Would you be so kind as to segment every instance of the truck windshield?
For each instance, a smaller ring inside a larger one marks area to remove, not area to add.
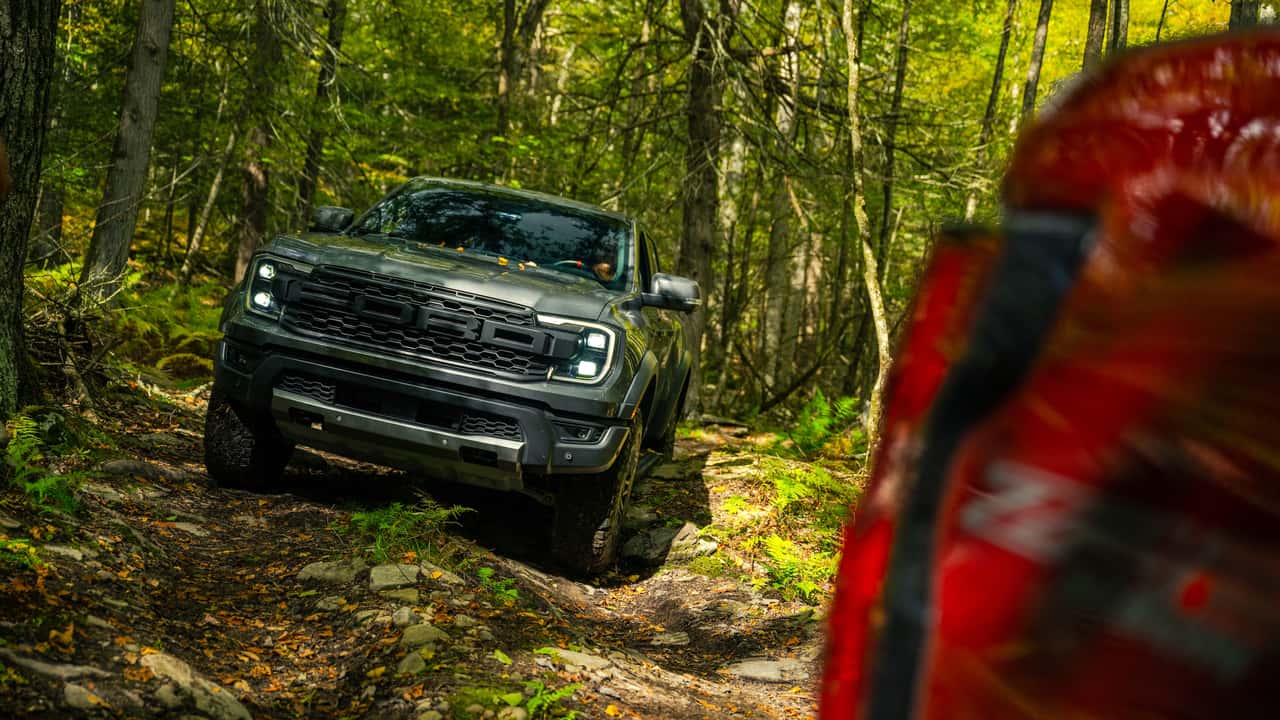
[[[624,290],[627,282],[629,225],[624,219],[580,208],[484,188],[457,187],[414,180],[375,204],[352,226],[351,235],[380,234],[428,245],[503,258],[512,264],[531,263],[538,267],[589,278],[612,290]]]

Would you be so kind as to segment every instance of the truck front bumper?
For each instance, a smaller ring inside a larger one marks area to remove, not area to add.
[[[236,403],[272,418],[283,436],[303,445],[446,480],[508,491],[527,489],[529,480],[553,475],[599,472],[611,466],[626,440],[630,425],[626,419],[552,411],[534,386],[506,396],[457,386],[356,362],[346,357],[311,354],[301,347],[263,346],[241,342],[231,330],[218,347],[214,383]]]

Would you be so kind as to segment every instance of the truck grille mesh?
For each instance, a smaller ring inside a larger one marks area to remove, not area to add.
[[[385,321],[326,305],[296,299],[286,305],[281,322],[292,331],[386,352],[460,365],[472,371],[521,379],[540,379],[546,377],[550,366],[546,358],[530,352],[492,346],[445,331],[431,330]],[[415,305],[462,319],[492,320],[513,325],[535,326],[533,310],[486,300],[467,294],[404,281],[398,286],[382,282],[382,276],[318,268],[308,282],[330,297],[347,298],[359,295]]]
[[[489,437],[515,441],[523,441],[523,433],[519,424],[514,418],[458,407],[411,400],[406,404],[400,396],[395,403],[386,403],[387,392],[348,384],[341,385],[307,374],[286,371],[276,382],[276,388],[302,395],[332,405],[351,407],[387,417],[408,421],[464,435]]]

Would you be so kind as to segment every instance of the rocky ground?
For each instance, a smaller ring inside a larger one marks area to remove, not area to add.
[[[624,561],[617,572],[589,583],[566,580],[540,555],[547,512],[531,501],[421,484],[395,472],[303,452],[290,467],[287,493],[261,495],[210,487],[201,464],[199,399],[127,424],[105,419],[104,427],[116,440],[106,461],[94,457],[74,516],[35,511],[8,496],[0,513],[0,539],[28,538],[41,561],[33,567],[4,566],[0,610],[0,714],[17,717],[352,718],[577,718],[800,718],[812,716],[821,624],[813,606],[772,597],[750,581],[750,558],[736,557],[727,542],[710,539],[724,498],[752,494],[753,439],[740,430],[711,428],[679,443],[675,461],[657,465],[637,487]],[[440,502],[473,508],[440,543],[431,563],[412,555],[381,564],[345,530],[352,510],[407,499],[424,487]],[[706,573],[707,557],[745,572]]]

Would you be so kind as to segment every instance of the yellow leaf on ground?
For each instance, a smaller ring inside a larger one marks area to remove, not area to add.
[[[621,715],[621,710],[617,706],[613,704],[609,704],[605,709],[605,714],[613,717],[617,717]]]
[[[382,676],[386,671],[386,666],[380,666],[367,672],[366,675],[369,679],[376,679]]]

